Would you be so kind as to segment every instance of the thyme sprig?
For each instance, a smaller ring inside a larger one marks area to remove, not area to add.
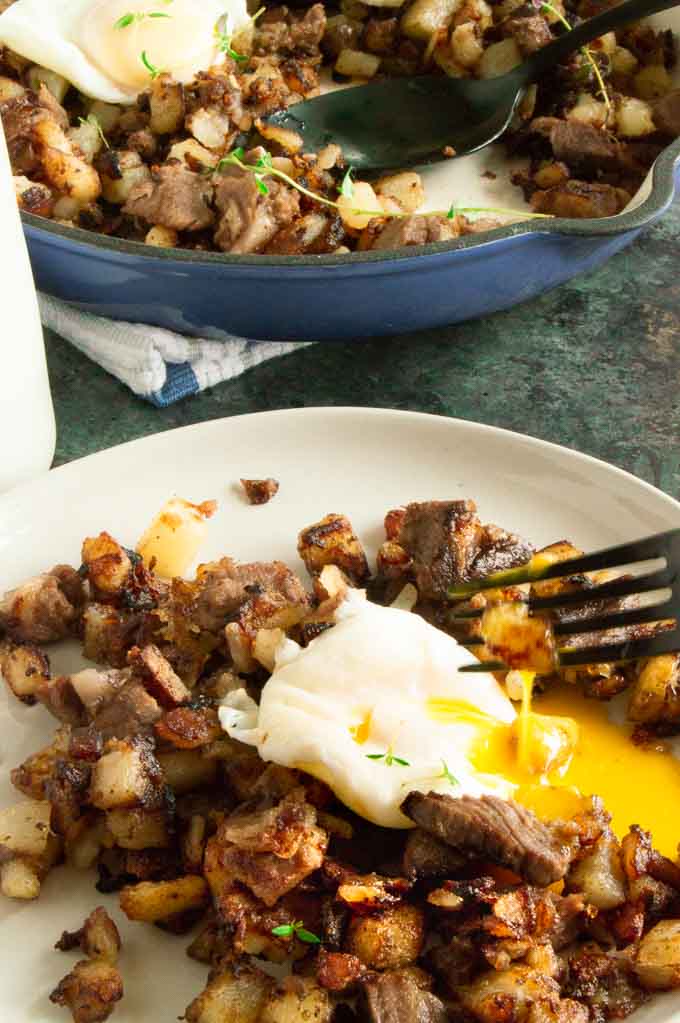
[[[596,60],[588,46],[583,46],[580,51],[590,64],[594,75],[597,81],[600,94],[609,114],[611,114],[612,108],[611,101],[604,82],[600,69]],[[568,31],[572,31],[572,26],[564,15],[548,0],[541,0],[539,10],[543,14],[552,14]]]
[[[167,19],[173,17],[169,14],[164,12],[127,12],[118,19],[114,24],[114,29],[123,29],[128,27],[134,23],[138,23],[147,19],[156,19],[160,18]]]
[[[410,766],[410,762],[404,759],[399,757],[394,754],[392,746],[389,746],[385,752],[381,754],[367,754],[365,758],[375,761],[384,761],[386,766],[391,766],[394,764],[401,766]]]
[[[286,924],[275,927],[271,930],[272,935],[279,937],[297,937],[301,942],[309,944],[321,944],[321,939],[312,932],[306,929],[302,921],[297,921],[290,924]]]
[[[442,759],[441,763],[442,765],[442,772],[434,778],[437,780],[445,780],[454,787],[460,784],[456,777],[452,775],[447,765],[446,761]]]
[[[161,69],[157,68],[149,59],[146,51],[144,50],[140,55],[140,60],[146,68],[151,76],[152,80],[156,79],[162,72]]]
[[[215,34],[219,51],[225,53],[237,62],[244,62],[249,60],[248,55],[238,53],[232,46],[233,32],[233,19],[228,12],[223,19],[223,27],[221,30],[218,23],[215,28]]]
[[[244,163],[245,152],[242,147],[238,147],[226,156],[221,158],[210,173],[219,173],[227,166],[232,165],[254,174],[259,191],[263,194],[268,194],[269,190],[264,180],[267,176],[281,180],[316,203],[344,212],[384,219],[405,218],[413,215],[406,212],[387,211],[383,209],[375,210],[367,210],[360,208],[348,208],[307,188],[283,171],[273,166],[271,154],[267,151],[254,163]],[[444,216],[451,220],[457,215],[485,213],[506,215],[528,219],[552,219],[552,215],[522,211],[499,207],[470,207],[453,204],[448,210],[430,211],[430,215]],[[346,173],[340,188],[341,195],[351,198],[353,191],[353,183],[349,177],[351,169]],[[352,185],[352,192],[349,196],[341,190],[347,181]]]

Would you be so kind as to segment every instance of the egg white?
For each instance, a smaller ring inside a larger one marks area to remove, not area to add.
[[[338,614],[338,622],[303,649],[288,639],[277,650],[275,670],[263,688],[259,708],[243,689],[227,695],[219,711],[221,724],[231,737],[255,746],[263,760],[305,770],[326,782],[346,805],[374,823],[388,827],[413,826],[398,808],[408,792],[415,790],[445,792],[453,795],[494,793],[508,799],[514,787],[507,779],[477,772],[469,757],[486,723],[510,725],[516,717],[512,704],[491,674],[461,674],[459,668],[475,659],[450,637],[411,612],[369,603],[361,591],[352,591]],[[433,715],[431,700],[444,700],[462,709],[461,715]],[[408,765],[369,758],[390,750]],[[457,783],[444,776],[444,764]]]
[[[132,104],[141,90],[139,83],[118,80],[88,53],[86,38],[87,18],[101,0],[16,0],[0,16],[0,42],[30,61],[60,74],[86,96],[111,103]],[[214,33],[215,27],[223,16],[229,15],[232,30],[236,32],[250,22],[245,0],[195,0],[196,15],[201,24],[200,54],[193,53],[187,67],[165,67],[161,53],[154,55],[155,66],[172,72],[178,80],[185,81],[223,59],[217,48]],[[156,10],[172,15],[172,3],[165,4],[159,0]],[[134,12],[141,6],[132,0],[126,10]],[[117,8],[112,7],[111,26],[119,16]],[[111,67],[115,66],[115,54],[111,53]],[[112,34],[111,50],[115,45],[116,36]],[[120,34],[131,29],[120,29]]]

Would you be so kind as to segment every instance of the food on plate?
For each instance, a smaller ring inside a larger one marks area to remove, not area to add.
[[[423,213],[427,195],[418,172],[396,169],[373,180],[356,180],[332,137],[320,152],[306,153],[298,133],[268,123],[264,118],[318,92],[330,73],[341,82],[428,73],[483,77],[499,75],[599,8],[589,0],[446,2],[439,0],[350,0],[289,7],[269,5],[249,13],[243,0],[145,0],[132,9],[121,0],[13,0],[0,15],[0,111],[12,161],[19,207],[64,224],[162,247],[279,255],[336,253],[427,244],[497,227],[502,210],[466,211],[464,196],[451,196],[448,209]],[[530,87],[504,140],[509,153],[525,160],[513,178],[537,216],[606,217],[621,212],[640,187],[658,153],[680,133],[680,92],[671,79],[677,51],[673,34],[639,22],[596,40]]]
[[[296,541],[310,584],[280,561],[239,563],[228,557],[199,566],[193,578],[157,574],[156,566],[186,562],[203,506],[176,500],[192,542],[177,544],[177,530],[151,528],[156,547],[143,561],[106,532],[84,539],[79,570],[60,565],[17,586],[0,601],[0,669],[11,695],[49,710],[59,721],[53,740],[11,770],[22,801],[0,812],[0,890],[12,899],[37,899],[45,876],[63,861],[79,869],[97,867],[99,892],[116,893],[124,916],[180,936],[192,932],[187,954],[210,968],[206,985],[184,1010],[188,1023],[339,1023],[500,1023],[601,1023],[631,1014],[655,992],[680,987],[680,833],[671,807],[680,799],[680,767],[666,743],[680,730],[677,690],[680,656],[562,671],[538,656],[531,671],[518,662],[507,674],[461,673],[474,659],[464,643],[475,635],[513,653],[542,650],[550,619],[538,634],[520,617],[503,617],[509,601],[566,587],[590,591],[598,577],[583,575],[478,593],[465,604],[486,612],[462,625],[447,594],[450,587],[540,558],[558,562],[578,552],[564,540],[537,552],[524,538],[480,520],[474,501],[422,501],[389,510],[374,570],[348,517],[334,512],[302,529]],[[106,1019],[122,995],[118,929],[101,906],[74,932],[65,932],[56,947],[85,953],[49,997],[70,1010],[76,1023]],[[69,675],[52,674],[44,644],[79,637],[90,664]],[[611,699],[628,702],[627,721],[619,724],[607,712]],[[472,648],[483,659],[490,653],[485,642]]]
[[[244,490],[249,503],[253,505],[259,505],[268,503],[278,492],[279,488],[279,482],[275,479],[270,477],[265,479],[241,479],[241,484]]]
[[[216,501],[205,501],[197,505],[180,498],[171,498],[163,507],[138,542],[136,552],[142,559],[145,565],[164,578],[170,578],[183,574],[194,559],[205,538],[207,527],[207,521],[214,513],[217,507]]]

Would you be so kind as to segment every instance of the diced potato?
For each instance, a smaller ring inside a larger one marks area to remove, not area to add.
[[[190,791],[201,786],[211,784],[216,778],[217,765],[215,760],[203,756],[199,750],[178,750],[156,755],[162,769],[165,782],[175,793],[180,794]]]
[[[155,225],[150,229],[145,238],[145,243],[154,247],[169,248],[176,246],[178,238],[177,232],[172,229],[164,227],[160,225]]]
[[[20,82],[0,75],[0,103],[23,96],[26,92],[25,88]]]
[[[154,135],[170,134],[179,131],[183,124],[185,111],[184,94],[181,83],[175,82],[169,74],[161,74],[152,81],[150,88],[150,116],[149,127]]]
[[[200,144],[208,148],[221,150],[225,148],[233,131],[230,119],[226,112],[215,107],[198,108],[189,115],[186,120],[186,128]]]
[[[122,742],[116,744],[97,761],[92,770],[89,799],[93,806],[105,810],[120,807],[128,807],[148,802],[154,793],[148,769],[148,760],[151,754]]]
[[[106,818],[108,829],[117,845],[126,849],[139,850],[147,848],[160,848],[167,847],[170,841],[165,814],[161,811],[148,811],[137,808],[130,809],[114,809],[109,811]]]
[[[555,1005],[559,1004],[559,988],[554,979],[541,971],[525,965],[514,965],[508,969],[486,971],[469,984],[461,985],[456,992],[465,1011],[480,1023],[494,1023],[498,1018],[498,1006],[502,1006],[507,1018],[514,1020],[534,1018],[531,1009],[540,1009],[534,1015],[540,1019],[558,1019],[556,1014],[548,1015],[540,1010],[545,1003]],[[588,1017],[585,1009],[582,1014],[572,1015],[572,1023],[583,1023]],[[562,1019],[570,1018],[565,1015]]]
[[[197,505],[180,498],[170,498],[162,508],[139,540],[136,549],[148,567],[154,561],[155,571],[158,575],[170,578],[185,572],[195,557],[207,531],[206,520],[212,516],[216,509],[216,501],[206,501]]]
[[[621,905],[626,901],[625,881],[618,844],[613,836],[605,834],[599,839],[591,853],[574,864],[570,870],[566,882],[569,890],[583,893],[586,901],[602,910],[609,910]]]
[[[37,874],[30,864],[20,859],[14,859],[0,865],[0,893],[8,898],[31,900],[37,898],[40,891],[41,883]]]
[[[318,985],[313,978],[291,976],[285,979],[269,995],[259,1016],[258,1023],[313,1023],[330,1023],[332,1008],[328,991]]]
[[[273,629],[262,629],[258,630],[253,647],[253,656],[259,663],[269,671],[273,672],[275,664],[275,653],[281,642],[285,638],[285,634],[282,629],[277,628]]]
[[[303,140],[299,133],[295,131],[257,119],[255,125],[260,134],[264,138],[279,145],[287,152],[293,154],[299,152],[302,148],[303,144]]]
[[[189,910],[200,909],[209,903],[209,888],[204,878],[196,875],[187,875],[170,881],[144,882],[123,888],[120,893],[120,906],[127,917],[132,920],[147,922],[155,922]]]
[[[482,78],[490,78],[497,77],[506,73],[522,62],[522,55],[514,39],[508,38],[491,45],[485,49],[477,67],[478,76]]]
[[[405,0],[363,0],[369,7],[392,8],[398,8],[404,5]]]
[[[171,146],[167,158],[183,160],[192,169],[196,169],[202,167],[211,168],[216,166],[220,157],[204,147],[195,138],[190,138],[175,143]]]
[[[107,1019],[123,995],[123,985],[121,975],[117,968],[109,963],[100,959],[78,961],[70,973],[62,979],[50,996],[52,1002],[68,1008],[71,1012],[75,1023],[98,1023]]]
[[[100,126],[104,134],[106,135],[115,129],[121,116],[122,112],[121,107],[99,100],[90,103],[88,111],[88,115],[92,115]]]
[[[46,655],[36,647],[12,643],[9,639],[0,644],[0,673],[10,689],[18,699],[28,704],[34,703],[38,689],[50,679],[49,662]]]
[[[104,146],[104,142],[95,122],[88,120],[82,120],[80,124],[76,127],[70,128],[67,133],[68,138],[87,162],[91,164],[96,156]]]
[[[302,530],[298,537],[298,552],[310,574],[315,576],[327,565],[336,565],[355,583],[362,583],[368,576],[368,566],[363,546],[355,534],[350,522],[344,515],[328,514],[318,522]],[[341,196],[337,205],[345,204],[345,208],[354,207],[369,210],[380,208],[377,197],[372,187],[363,182],[356,182],[351,198]],[[362,220],[362,226],[366,226],[370,218]]]
[[[150,180],[151,174],[149,169],[143,162],[139,153],[131,150],[119,150],[111,154],[112,170],[102,169],[100,172],[103,197],[109,202],[119,205],[125,204],[133,187]]]
[[[350,923],[345,944],[345,950],[357,956],[369,969],[396,969],[414,962],[421,952],[424,935],[424,918],[422,910],[412,905],[403,905],[388,909],[375,915],[357,916]]]
[[[274,984],[273,979],[254,967],[234,964],[220,971],[208,984],[206,988],[188,1007],[184,1018],[188,1023],[257,1023],[266,1000]]]
[[[606,104],[587,93],[583,93],[579,95],[576,103],[566,114],[567,121],[574,121],[599,127],[604,125],[608,116],[608,112]]]
[[[641,137],[654,133],[656,129],[654,122],[650,105],[646,101],[633,97],[621,96],[618,102],[616,110],[616,126],[620,135],[631,138]]]
[[[26,801],[0,811],[0,848],[17,855],[37,857],[45,853],[52,833],[50,827],[51,805],[46,801]]]
[[[610,58],[612,71],[616,74],[621,75],[630,75],[634,73],[638,66],[638,60],[632,52],[624,47],[617,46]]]
[[[402,17],[401,22],[401,30],[404,35],[412,39],[428,42],[435,32],[449,24],[455,12],[461,4],[461,0],[415,0]]]
[[[404,212],[415,212],[423,203],[425,199],[424,189],[420,175],[413,171],[406,171],[382,177],[376,183],[374,187],[378,196],[388,196],[395,201]]]
[[[70,83],[61,75],[49,69],[37,65],[32,67],[28,70],[26,78],[29,88],[38,94],[41,85],[43,83],[60,105],[70,87]]]
[[[680,920],[662,920],[654,926],[642,940],[634,964],[635,971],[642,986],[648,990],[667,990],[680,987]]]
[[[680,718],[680,695],[677,690],[680,679],[680,655],[669,654],[648,659],[640,664],[628,709],[629,720],[640,723],[652,723],[666,721],[673,721]]]
[[[338,55],[334,69],[337,73],[354,78],[371,78],[377,73],[381,58],[377,55],[344,47]]]
[[[483,46],[479,34],[476,23],[469,21],[454,28],[450,40],[451,49],[454,60],[461,66],[468,69],[474,67],[479,61],[483,53]]]
[[[635,75],[634,84],[637,96],[644,100],[653,100],[661,97],[673,89],[673,81],[670,74],[662,64],[652,64],[643,68]]]
[[[609,32],[597,38],[590,43],[589,47],[597,53],[603,53],[609,56],[613,54],[617,47],[616,36],[614,32]]]
[[[121,947],[121,940],[117,927],[104,908],[100,906],[95,909],[88,915],[81,928],[73,932],[64,931],[55,948],[63,951],[68,951],[79,946],[89,959],[100,959],[114,965],[117,961]]]
[[[43,170],[48,182],[57,190],[68,195],[83,205],[88,205],[98,198],[102,190],[99,175],[83,158],[75,153],[70,141],[56,122],[48,117],[34,125],[34,136],[40,151]]]

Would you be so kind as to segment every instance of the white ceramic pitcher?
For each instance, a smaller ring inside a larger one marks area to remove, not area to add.
[[[16,201],[4,134],[0,124],[0,492],[47,470],[51,464],[55,448],[56,430],[45,357],[43,336],[34,284]]]

